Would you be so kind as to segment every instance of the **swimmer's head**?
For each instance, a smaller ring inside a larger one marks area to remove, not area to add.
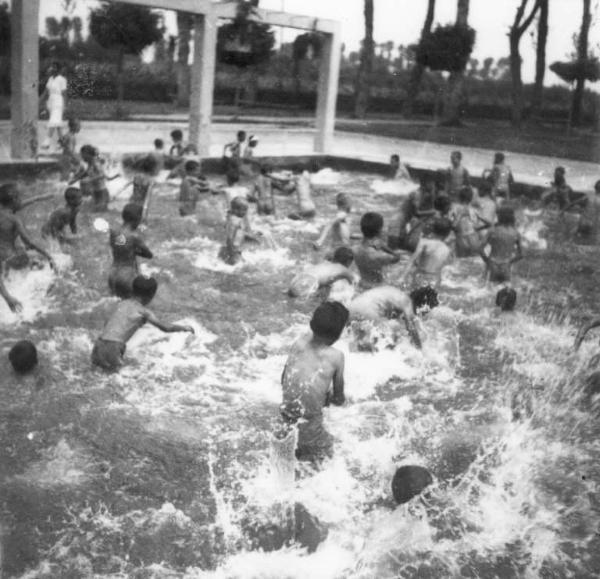
[[[158,163],[156,158],[152,155],[148,155],[142,159],[140,167],[143,172],[148,175],[151,175],[155,173],[157,168]]]
[[[172,141],[177,143],[182,141],[183,139],[183,134],[181,130],[177,129],[173,130],[170,134]]]
[[[239,168],[234,163],[228,167],[226,175],[227,186],[232,186],[239,182],[240,176]]]
[[[450,156],[451,162],[453,166],[458,166],[462,160],[462,153],[459,151],[453,151]]]
[[[0,185],[0,206],[12,209],[14,211],[18,210],[20,206],[20,197],[19,190],[16,183],[7,183]]]
[[[512,207],[503,205],[498,208],[497,213],[497,220],[499,225],[506,226],[515,226],[515,213]]]
[[[559,166],[555,168],[554,175],[554,183],[557,185],[564,185],[566,182],[566,171],[564,167],[560,166]]]
[[[252,135],[249,138],[248,145],[249,147],[254,148],[258,145],[258,139]]]
[[[91,145],[83,145],[80,150],[80,153],[81,157],[84,161],[88,161],[94,158],[97,154],[97,150]]]
[[[595,184],[594,189],[596,194],[600,194],[600,180],[598,180]]]
[[[200,172],[201,168],[201,164],[196,160],[187,160],[184,166],[184,169],[187,175],[194,175]]]
[[[164,141],[161,139],[155,139],[154,142],[154,146],[156,150],[162,150],[164,147]]]
[[[377,237],[381,232],[383,228],[384,222],[382,215],[376,212],[367,212],[362,217],[360,223],[361,232],[366,239],[371,239]]]
[[[392,482],[392,493],[397,504],[404,504],[419,494],[428,486],[433,483],[433,479],[428,470],[419,466],[405,465],[398,468],[395,473]]]
[[[64,195],[65,199],[67,205],[72,208],[76,208],[80,206],[82,202],[82,194],[79,188],[72,187],[68,187],[65,191]]]
[[[451,202],[450,198],[446,195],[440,195],[435,198],[433,205],[436,211],[437,211],[442,215],[446,215],[450,210],[451,206]]]
[[[245,131],[241,130],[237,132],[237,141],[241,143],[245,141],[247,136]]]
[[[134,278],[132,285],[132,295],[145,305],[151,302],[155,295],[157,290],[158,284],[155,278],[149,277],[143,275],[139,275]]]
[[[433,222],[432,233],[437,237],[441,239],[446,239],[450,234],[452,230],[452,222],[446,217],[436,217]]]
[[[336,196],[336,204],[337,208],[344,211],[349,212],[351,208],[351,204],[350,197],[345,193],[338,193]]]
[[[243,196],[237,196],[232,199],[230,206],[231,208],[231,213],[238,217],[243,217],[247,214],[248,208],[248,202]]]
[[[500,164],[504,163],[505,159],[505,157],[504,153],[498,152],[494,154],[494,164]]]
[[[517,295],[516,291],[512,288],[505,287],[497,292],[496,297],[496,306],[500,308],[503,311],[513,311],[515,307],[517,299]]]
[[[17,374],[26,374],[32,371],[38,363],[37,351],[35,346],[31,341],[23,340],[16,343],[11,349],[8,355],[10,363]]]
[[[392,154],[390,157],[390,166],[393,168],[398,168],[400,165],[400,158],[398,154]]]
[[[322,340],[328,345],[335,343],[339,338],[348,320],[349,313],[345,306],[338,302],[325,302],[316,309],[310,322],[310,327],[314,336]]]
[[[459,203],[467,205],[471,203],[473,198],[473,192],[471,188],[469,187],[462,187],[459,191],[458,197]]]
[[[122,219],[125,224],[128,224],[134,228],[134,229],[138,227],[141,222],[143,213],[143,206],[138,204],[133,203],[129,203],[124,206],[122,213]]]
[[[332,262],[340,264],[346,267],[350,267],[350,266],[354,260],[354,255],[352,250],[348,247],[343,246],[336,249],[333,255]]]
[[[435,289],[428,285],[429,286],[424,286],[414,290],[410,294],[414,312],[417,313],[426,312],[438,306],[439,305],[438,294]]]
[[[78,118],[70,118],[68,121],[68,127],[70,132],[73,133],[77,133],[79,132],[81,128],[81,124]]]

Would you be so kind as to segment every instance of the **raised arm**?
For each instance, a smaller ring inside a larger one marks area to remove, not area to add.
[[[414,344],[418,349],[422,349],[422,340],[417,328],[416,318],[413,312],[407,309],[403,309],[403,315],[407,331],[410,337]]]

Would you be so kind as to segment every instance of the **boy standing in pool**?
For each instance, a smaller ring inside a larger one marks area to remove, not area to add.
[[[327,225],[323,230],[318,240],[313,243],[314,249],[320,249],[324,244],[329,238],[332,249],[334,250],[340,247],[346,247],[350,245],[351,238],[350,225],[351,202],[349,196],[344,193],[338,193],[336,197],[336,203],[338,211],[334,220]]]
[[[122,364],[127,342],[135,334],[137,330],[147,322],[165,332],[187,332],[194,333],[193,327],[164,323],[158,320],[154,314],[146,308],[153,298],[157,289],[156,279],[143,276],[138,276],[133,279],[131,296],[118,303],[113,313],[107,322],[100,336],[95,342],[91,356],[93,364],[109,371],[117,371]]]
[[[581,205],[583,209],[578,222],[576,234],[580,239],[593,243],[597,242],[600,225],[600,180],[595,183],[594,192],[588,193],[585,198],[577,200],[571,203],[564,208],[563,213],[576,205]]]
[[[289,424],[298,423],[298,443],[295,456],[300,460],[310,460],[317,461],[332,455],[333,438],[325,428],[323,422],[323,408],[331,404],[341,406],[345,402],[344,387],[344,354],[332,346],[339,338],[348,320],[348,310],[339,302],[326,302],[315,310],[310,323],[312,333],[301,338],[293,345],[282,374],[283,401],[281,412],[283,419]]]
[[[401,256],[390,249],[384,244],[381,238],[384,222],[383,218],[380,213],[372,212],[368,212],[362,216],[360,224],[363,240],[361,244],[353,248],[355,261],[361,277],[361,286],[366,289],[370,288],[383,283],[384,279],[383,271],[384,267],[396,263],[400,260]]]
[[[306,170],[295,178],[295,189],[298,205],[298,211],[289,214],[287,218],[295,220],[311,219],[315,217],[316,213],[316,207],[312,197],[312,186],[310,180],[310,173]]]
[[[247,216],[248,208],[248,201],[244,198],[239,196],[232,199],[227,216],[226,227],[226,238],[225,243],[221,248],[219,252],[219,258],[229,265],[235,265],[242,259],[242,247],[245,240],[259,242],[258,235],[252,232],[250,226]]]
[[[181,181],[179,197],[179,212],[182,217],[193,215],[195,214],[198,201],[201,194],[209,192],[209,186],[202,172],[201,164],[195,160],[187,160],[184,165],[185,175]]]
[[[271,179],[269,175],[271,168],[265,164],[260,167],[260,174],[255,178],[254,187],[254,193],[253,197],[256,201],[257,205],[257,213],[260,215],[275,215],[275,199]]]
[[[491,231],[487,240],[480,250],[480,254],[486,265],[486,276],[488,281],[496,283],[508,283],[511,279],[512,264],[523,258],[520,235],[515,226],[515,216],[513,207],[502,206],[498,208],[497,215],[498,223]],[[490,250],[488,255],[485,250],[489,244]]]
[[[67,243],[72,242],[77,234],[77,225],[76,220],[82,201],[81,191],[76,188],[70,187],[66,189],[64,196],[66,202],[66,206],[54,211],[42,228],[42,237],[51,237],[62,243]],[[64,231],[68,224],[72,234],[72,237],[67,236]]]
[[[451,165],[446,172],[446,178],[445,191],[452,201],[455,201],[460,190],[464,187],[470,187],[470,177],[467,169],[462,166],[462,153],[459,151],[455,151],[451,153]]]

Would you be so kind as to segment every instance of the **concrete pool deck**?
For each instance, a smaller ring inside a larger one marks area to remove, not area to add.
[[[457,147],[424,141],[413,141],[365,134],[336,131],[333,146],[327,154],[379,162],[387,162],[391,153],[398,153],[404,162],[415,167],[430,170],[444,169],[448,166],[450,153]],[[314,129],[287,122],[283,119],[272,119],[268,122],[263,118],[227,123],[217,122],[213,123],[210,150],[210,157],[221,157],[224,144],[232,140],[238,130],[243,129],[258,138],[257,154],[261,156],[284,156],[307,155],[313,153]],[[187,124],[183,117],[167,121],[159,120],[113,121],[85,121],[78,139],[80,145],[90,143],[98,147],[103,154],[114,156],[152,151],[154,138],[163,138],[167,151],[170,143],[169,132],[177,127],[185,131]],[[544,156],[507,153],[507,160],[517,181],[537,186],[547,186],[552,178],[555,166],[561,165],[566,168],[568,181],[575,191],[592,191],[594,183],[600,178],[600,164]],[[473,176],[479,177],[485,168],[490,168],[494,150],[468,147],[459,147],[463,154],[463,163]],[[0,126],[0,164],[12,162],[8,159],[10,126],[9,121],[1,121]],[[44,125],[40,122],[40,132],[43,136]]]

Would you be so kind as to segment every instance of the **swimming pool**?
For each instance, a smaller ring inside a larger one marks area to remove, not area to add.
[[[17,384],[2,359],[3,385],[0,389],[3,553],[4,573],[9,577],[170,577],[376,578],[398,577],[594,577],[600,567],[600,429],[597,412],[581,392],[584,376],[594,368],[595,341],[589,338],[577,354],[572,353],[575,321],[599,310],[597,250],[571,245],[550,222],[550,248],[545,252],[530,250],[516,268],[519,312],[502,318],[493,311],[494,292],[481,286],[482,262],[471,258],[452,265],[445,274],[441,305],[422,321],[427,343],[420,353],[403,333],[398,340],[382,330],[376,353],[355,351],[347,334],[338,345],[346,354],[346,407],[326,409],[326,425],[336,439],[335,456],[318,473],[301,466],[294,488],[285,488],[270,458],[270,437],[281,398],[279,378],[291,343],[304,332],[316,302],[288,300],[284,292],[298,264],[321,258],[309,245],[335,210],[334,194],[343,189],[354,198],[354,219],[367,210],[381,210],[388,217],[397,197],[374,194],[372,175],[343,173],[337,183],[316,187],[317,220],[310,224],[281,218],[256,218],[256,226],[271,231],[274,244],[247,248],[245,263],[232,268],[215,259],[222,235],[217,211],[200,211],[197,220],[177,216],[176,189],[164,184],[153,205],[146,239],[155,256],[146,269],[159,279],[159,291],[150,308],[168,321],[185,320],[196,328],[196,335],[164,334],[145,328],[128,344],[127,366],[113,378],[90,370],[90,348],[115,302],[107,296],[108,248],[106,236],[92,228],[93,215],[84,212],[78,217],[85,240],[59,262],[64,270],[56,280],[46,269],[14,280],[26,304],[22,326],[1,303],[2,350],[17,339],[31,337],[39,347],[44,375],[33,383]],[[329,530],[327,537],[314,554],[293,546],[269,553],[249,549],[248,520],[275,524],[283,502],[300,503]],[[394,467],[409,463],[427,466],[437,480],[429,497],[392,510],[389,498]],[[29,208],[23,217],[36,238],[50,203]],[[281,197],[282,217],[293,200]],[[107,219],[118,221],[118,202]]]

